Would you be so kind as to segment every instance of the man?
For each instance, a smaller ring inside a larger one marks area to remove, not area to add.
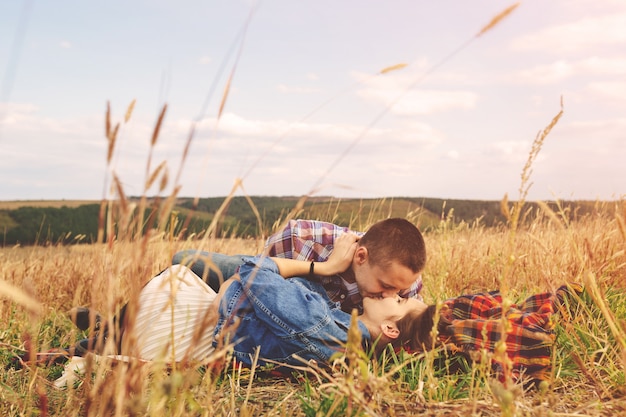
[[[413,351],[432,346],[431,331],[436,306],[429,306],[416,299],[401,298],[397,294],[392,297],[376,298],[366,297],[363,301],[364,313],[357,318],[341,310],[339,304],[330,301],[322,285],[302,277],[287,278],[299,269],[303,261],[281,258],[271,258],[261,255],[257,257],[244,257],[238,273],[223,283],[217,294],[189,269],[183,265],[171,266],[150,280],[140,291],[136,310],[123,315],[133,314],[131,331],[126,331],[127,321],[118,316],[114,321],[121,324],[118,334],[121,338],[114,353],[150,361],[183,362],[210,362],[215,348],[223,347],[225,343],[232,344],[231,354],[236,361],[249,367],[276,363],[301,366],[311,360],[325,367],[337,352],[343,352],[349,340],[351,325],[355,321],[362,347],[374,347],[376,354],[382,353],[389,344]],[[36,355],[37,363],[63,362],[71,356],[84,356],[88,351],[104,355],[105,340],[110,336],[105,327],[101,336],[83,340],[77,346]],[[317,264],[324,274],[336,270],[345,271],[351,259],[345,256],[345,249],[352,245],[347,234],[337,239],[335,249],[327,261]]]
[[[292,269],[282,275],[287,277],[302,276],[322,284],[331,300],[340,303],[343,311],[349,312],[354,308],[362,312],[362,297],[393,297],[397,295],[421,299],[420,292],[422,288],[421,273],[425,267],[426,254],[423,236],[414,225],[405,219],[391,218],[375,223],[366,233],[352,232],[347,228],[325,222],[306,220],[291,220],[284,229],[273,235],[267,240],[264,252],[267,256],[297,260],[302,262],[290,263]],[[173,257],[172,264],[186,264],[195,273],[200,276],[216,291],[223,280],[233,275],[242,262],[240,255],[231,256],[194,250],[180,251]],[[341,250],[349,266],[344,270],[329,270],[328,264],[321,264],[329,259],[331,252]]]

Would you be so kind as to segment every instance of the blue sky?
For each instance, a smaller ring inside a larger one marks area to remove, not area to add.
[[[562,96],[565,113],[545,142],[533,167],[529,199],[615,199],[626,194],[626,4],[621,0],[524,0],[505,20],[478,38],[473,37],[495,16],[513,3],[483,0],[441,1],[390,0],[302,1],[130,1],[112,0],[105,2],[16,0],[0,2],[0,199],[96,199],[113,196],[108,187],[113,173],[119,178],[127,195],[143,194],[152,130],[160,109],[167,102],[168,108],[150,163],[150,171],[164,162],[169,180],[163,195],[170,192],[180,169],[182,154],[192,123],[196,122],[193,140],[178,182],[181,196],[225,196],[239,177],[248,195],[327,195],[370,198],[398,196],[480,199],[518,198],[522,170],[535,137],[559,111]],[[105,111],[109,101],[113,123],[122,122],[111,165],[106,164]],[[227,80],[237,63],[221,118],[216,118]],[[130,120],[124,124],[125,110],[133,100],[137,100]],[[383,68],[406,63],[405,68],[381,74]],[[156,185],[147,194],[159,193]]]

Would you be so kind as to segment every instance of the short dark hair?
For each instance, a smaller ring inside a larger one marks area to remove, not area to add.
[[[402,218],[390,218],[378,222],[371,226],[363,236],[359,239],[359,245],[365,247],[368,251],[369,261],[374,265],[385,267],[389,266],[393,261],[397,261],[411,270],[416,273],[420,272],[424,269],[426,261],[426,252],[424,240],[422,234],[416,226],[407,220]]]
[[[429,305],[425,311],[421,312],[413,311],[408,313],[396,322],[399,332],[399,337],[393,340],[391,344],[395,348],[403,348],[410,352],[419,352],[429,350],[433,348],[433,328],[435,324],[434,318],[437,310],[436,305]]]

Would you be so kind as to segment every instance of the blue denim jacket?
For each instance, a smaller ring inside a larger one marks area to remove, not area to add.
[[[233,282],[226,291],[219,306],[219,318],[215,330],[216,339],[213,343],[216,347],[220,339],[234,344],[234,357],[243,364],[251,365],[256,349],[260,346],[260,351],[258,364],[263,365],[269,360],[292,365],[304,365],[303,361],[314,360],[321,364],[327,363],[331,356],[342,349],[346,342],[351,316],[340,309],[340,304],[330,301],[323,287],[317,283],[301,278],[283,279],[275,262],[268,258],[263,259],[258,258],[244,258],[245,263],[239,269],[240,281]],[[370,335],[363,323],[358,321],[364,340],[369,340]],[[258,261],[259,267],[255,266]]]

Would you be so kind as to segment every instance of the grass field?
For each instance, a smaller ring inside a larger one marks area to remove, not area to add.
[[[532,293],[553,289],[566,282],[585,283],[588,294],[570,319],[556,322],[557,343],[554,352],[553,381],[549,387],[526,391],[519,386],[509,387],[504,394],[497,389],[485,367],[477,363],[461,374],[447,374],[437,367],[437,355],[364,361],[356,374],[354,365],[338,364],[332,373],[297,381],[278,379],[244,369],[226,369],[215,373],[196,366],[166,370],[134,363],[94,365],[90,375],[68,389],[57,389],[51,382],[61,374],[61,366],[10,369],[2,374],[0,388],[0,414],[4,416],[33,415],[312,415],[616,415],[626,413],[625,384],[626,255],[625,202],[615,205],[614,216],[592,216],[570,225],[559,219],[558,213],[548,212],[537,221],[516,230],[458,226],[443,220],[438,229],[425,235],[429,257],[424,277],[426,302],[433,302],[464,293],[507,287],[512,301]],[[164,233],[151,238],[92,245],[7,248],[0,251],[0,273],[4,282],[0,314],[1,358],[3,368],[30,345],[37,351],[69,344],[82,337],[65,314],[72,305],[88,305],[110,314],[115,306],[128,300],[146,280],[166,266],[176,250],[199,247],[225,253],[257,253],[264,242],[238,239],[194,241],[178,241]]]
[[[23,207],[51,207],[55,208],[66,207],[76,207],[88,204],[99,204],[101,201],[87,200],[15,200],[13,201],[0,201],[0,210],[14,210]]]

